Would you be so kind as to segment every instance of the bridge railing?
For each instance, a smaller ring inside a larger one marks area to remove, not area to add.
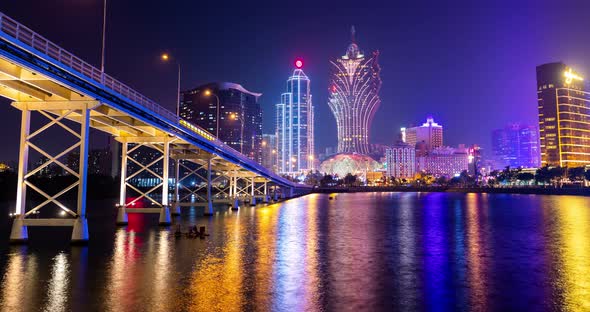
[[[178,117],[172,112],[112,77],[55,44],[23,25],[5,15],[0,12],[0,30],[9,36],[20,41],[29,46],[65,65],[73,69],[87,78],[103,85],[117,93],[170,120],[178,122]]]

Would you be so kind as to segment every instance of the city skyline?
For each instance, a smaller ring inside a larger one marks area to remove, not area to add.
[[[533,17],[527,7],[515,5],[509,8],[467,6],[460,8],[434,7],[421,11],[414,7],[395,5],[380,7],[374,18],[353,19],[359,33],[359,45],[368,50],[380,49],[385,87],[381,95],[383,103],[373,125],[371,143],[390,143],[400,127],[427,114],[435,114],[442,124],[455,124],[464,119],[464,126],[474,130],[465,132],[459,126],[444,134],[450,145],[461,143],[479,143],[487,153],[491,148],[489,133],[497,127],[510,122],[534,123],[536,116],[535,93],[531,90],[534,83],[533,67],[548,62],[562,60],[583,73],[590,67],[582,56],[589,50],[588,44],[562,35],[566,29],[584,29],[586,20],[573,17],[581,11],[562,3],[556,10],[539,10]],[[247,49],[232,58],[227,55],[201,55],[202,49],[195,53],[191,44],[177,44],[176,38],[187,32],[167,18],[190,10],[190,4],[181,4],[177,7],[161,8],[148,4],[139,9],[145,14],[130,15],[126,14],[136,5],[113,3],[110,9],[107,37],[106,70],[172,110],[175,99],[174,67],[158,63],[157,56],[163,50],[177,51],[184,68],[183,89],[209,81],[237,81],[265,94],[261,100],[265,113],[271,112],[275,101],[270,95],[281,89],[282,83],[268,79],[286,68],[280,65],[299,56],[306,60],[308,74],[316,78],[317,119],[323,122],[316,139],[318,148],[336,145],[335,123],[327,106],[327,60],[341,53],[341,42],[346,39],[351,22],[322,23],[324,32],[307,32],[321,23],[313,14],[309,15],[310,24],[303,26],[305,31],[288,28],[280,30],[293,33],[292,40],[281,41],[272,30],[265,36],[256,39],[258,45],[271,40],[279,44],[272,54],[265,52],[257,58]],[[84,39],[63,36],[63,25],[54,25],[39,13],[21,14],[20,7],[45,5],[32,1],[19,1],[19,3],[2,3],[2,10],[32,27],[43,30],[47,37],[64,44],[85,59],[96,59],[100,27],[100,3],[72,4],[66,0],[55,3],[57,16],[77,23],[76,34],[90,34]],[[436,16],[433,24],[444,24],[443,27],[420,26],[406,35],[401,32],[400,25],[416,25],[411,21],[417,17],[430,18],[439,10],[454,11],[451,16],[457,23],[445,24],[446,17]],[[206,22],[219,16],[214,7],[208,7],[207,14],[198,24],[203,30],[202,42],[225,48],[233,41],[207,35]],[[260,12],[263,18],[258,26],[244,27],[235,34],[236,38],[248,38],[257,30],[282,15],[271,7]],[[485,65],[492,52],[480,49],[484,40],[494,40],[503,53],[494,56],[494,66]],[[458,34],[468,44],[436,47],[446,37]],[[334,19],[364,15],[362,9],[348,7],[341,10]],[[572,16],[559,25],[545,25],[543,17],[549,15]],[[256,79],[246,78],[230,68],[262,69]],[[16,149],[2,152],[2,159],[11,160],[17,158]],[[130,17],[146,29],[121,25]],[[513,29],[516,23],[525,25],[498,42],[507,29]],[[124,39],[136,36],[141,44],[131,48]],[[157,13],[162,15],[152,24],[141,18]],[[459,93],[451,92],[451,85],[470,86]],[[6,121],[8,127],[17,127],[12,111]],[[500,19],[502,27],[492,30],[489,20]],[[136,74],[142,69],[154,73],[146,79]],[[478,122],[472,121],[481,112],[491,117]],[[271,132],[273,122],[265,119],[264,132]],[[391,24],[384,15],[400,16]],[[524,38],[533,31],[544,35]],[[222,26],[236,28],[236,21]],[[547,42],[559,43],[560,49],[555,48]],[[208,65],[201,60],[208,58],[213,61]],[[503,92],[494,92],[501,84]],[[510,43],[521,42],[512,49]],[[319,7],[317,13],[329,9]],[[467,25],[473,25],[472,29],[465,30]],[[402,44],[405,49],[394,49]],[[128,57],[132,52],[137,57]],[[431,57],[436,54],[436,63]]]

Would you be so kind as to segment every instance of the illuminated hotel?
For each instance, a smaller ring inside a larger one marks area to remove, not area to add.
[[[590,93],[585,92],[584,81],[583,77],[564,64],[560,62],[541,65],[536,67],[538,103],[541,161],[541,165],[576,167],[590,165]]]
[[[398,144],[390,148],[386,149],[386,168],[387,176],[402,179],[411,179],[415,176],[416,172],[416,160],[415,147],[408,144]]]
[[[359,49],[355,41],[355,31],[353,26],[352,31],[352,40],[344,56],[330,62],[332,71],[330,82],[330,97],[328,103],[336,119],[338,136],[338,153],[350,153],[369,154],[368,142],[370,126],[374,115],[380,103],[379,92],[381,86],[380,69],[378,62],[378,51],[372,53],[370,57],[365,56]]]
[[[432,117],[428,117],[426,123],[424,123],[419,127],[401,128],[402,141],[416,148],[420,151],[419,154],[422,155],[436,148],[443,146],[443,129],[442,125],[437,124]]]
[[[279,173],[294,174],[309,170],[313,170],[314,156],[314,118],[312,100],[312,96],[310,93],[310,81],[302,69],[303,63],[300,59],[295,62],[296,67],[292,76],[287,79],[287,91],[281,95],[281,103],[276,105],[276,130],[277,152],[277,168]]]

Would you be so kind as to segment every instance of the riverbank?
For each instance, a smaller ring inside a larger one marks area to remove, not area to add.
[[[377,187],[352,187],[348,188],[334,187],[323,187],[315,190],[316,193],[343,193],[366,192],[442,192],[465,193],[482,193],[505,194],[528,194],[551,195],[565,195],[586,196],[590,196],[590,188],[553,188],[531,187],[498,187],[494,188],[486,187],[468,187],[464,188],[454,187],[416,187],[396,186],[386,187],[381,186]]]

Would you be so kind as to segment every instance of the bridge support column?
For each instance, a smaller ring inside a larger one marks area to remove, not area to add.
[[[86,216],[87,177],[88,157],[88,148],[90,127],[90,110],[87,109],[82,110],[81,123],[80,138],[79,173],[78,198],[77,201],[77,215],[73,226],[73,230],[71,240],[72,243],[81,244],[87,243],[89,238],[87,221]]]
[[[160,212],[159,225],[166,226],[171,224],[171,218],[169,202],[169,170],[170,148],[170,141],[164,142],[163,157],[162,195],[162,206]]]
[[[212,216],[214,213],[213,206],[213,202],[211,188],[212,181],[211,176],[212,167],[211,164],[211,158],[207,159],[207,179],[206,183],[207,199],[207,205],[205,209],[206,209],[204,215],[208,216]]]
[[[250,205],[252,206],[256,206],[255,188],[255,179],[253,176],[251,179],[251,198]]]
[[[288,192],[288,198],[293,198],[295,194],[294,192],[294,188],[293,187],[289,187],[287,188]]]
[[[234,176],[233,181],[233,197],[234,195],[237,199],[239,197],[237,183],[238,185],[238,177],[236,176]]]
[[[235,210],[233,211],[239,210],[239,201],[238,197],[235,197],[232,202],[231,210]]]
[[[179,194],[179,188],[180,166],[180,159],[176,159],[175,162],[174,172],[175,176],[174,183],[174,197],[173,204],[172,215],[180,215],[181,213],[180,209]]]
[[[267,181],[264,182],[264,187],[263,191],[264,195],[264,203],[269,203],[270,199],[270,197],[268,193],[268,190]]]
[[[233,189],[234,185],[234,177],[230,175],[229,178],[229,197],[232,198],[234,197]]]
[[[128,146],[128,142],[121,142],[122,149],[121,154],[121,174],[120,189],[119,208],[118,208],[116,224],[119,225],[128,225],[128,218],[126,209],[125,204],[126,206],[126,183],[125,185],[127,174],[127,168]],[[112,156],[115,157],[115,155]]]
[[[26,225],[24,225],[24,215],[26,207],[25,205],[26,197],[26,186],[24,177],[28,170],[28,162],[29,148],[27,141],[30,131],[30,110],[23,110],[21,117],[21,128],[20,141],[19,160],[18,171],[17,192],[15,212],[15,218],[13,221],[10,239],[10,243],[26,243],[28,240],[28,229]]]

